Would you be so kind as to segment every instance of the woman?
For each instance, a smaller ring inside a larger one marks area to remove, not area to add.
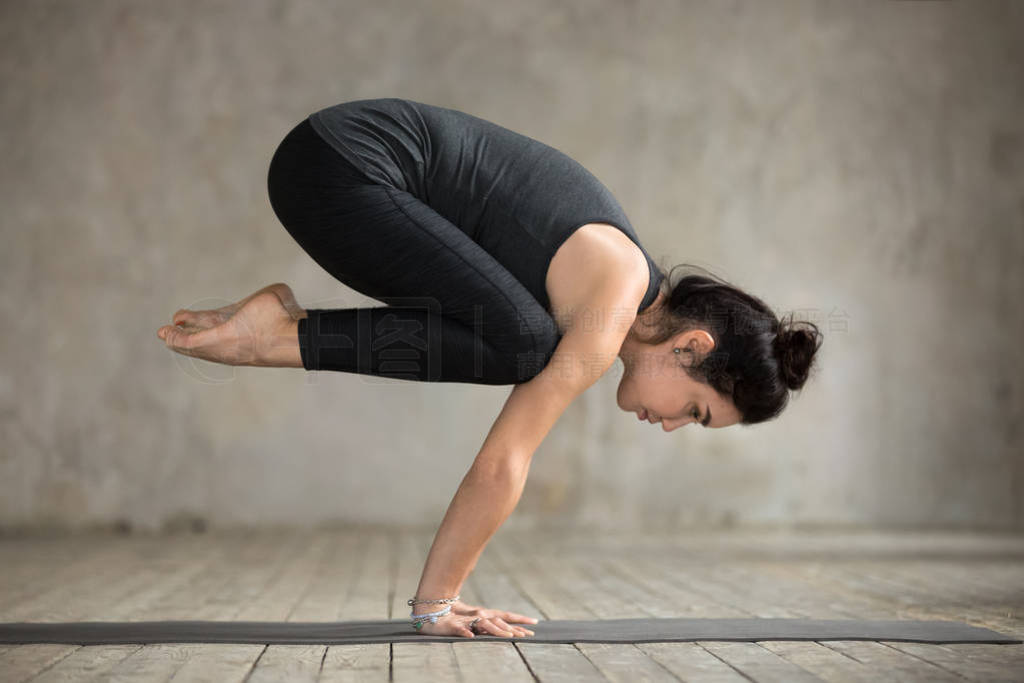
[[[790,392],[805,382],[821,337],[814,325],[780,322],[763,302],[716,278],[692,273],[673,284],[647,254],[616,199],[591,173],[557,149],[469,114],[409,100],[388,98],[344,102],[311,114],[288,133],[275,152],[267,176],[272,209],[290,234],[317,263],[347,286],[389,305],[357,309],[302,309],[285,283],[275,283],[219,311],[179,310],[157,334],[173,351],[227,364],[329,370],[420,381],[515,385],[450,505],[428,555],[411,614],[413,626],[430,635],[529,636],[532,617],[465,604],[455,596],[488,541],[518,503],[534,451],[567,406],[621,357],[625,370],[616,394],[619,407],[669,431],[694,422],[713,428],[761,422],[781,413]]]

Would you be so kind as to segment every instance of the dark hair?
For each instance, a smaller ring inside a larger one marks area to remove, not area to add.
[[[806,382],[823,337],[815,323],[793,320],[792,314],[780,320],[764,302],[698,266],[680,263],[667,274],[659,268],[664,278],[660,287],[665,296],[663,304],[651,317],[652,335],[640,340],[649,344],[659,344],[680,333],[694,329],[704,329],[713,337],[716,346],[703,358],[685,369],[688,375],[732,399],[742,417],[741,424],[757,424],[777,417],[788,403],[789,391],[799,390]],[[688,273],[672,284],[670,275],[679,268],[703,271],[705,275]]]

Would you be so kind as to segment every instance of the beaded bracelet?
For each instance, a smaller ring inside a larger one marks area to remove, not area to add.
[[[451,612],[451,605],[449,605],[444,608],[436,612],[416,615],[411,612],[409,616],[413,618],[412,625],[414,629],[418,630],[422,628],[423,623],[429,620],[432,623],[436,623],[439,618],[448,614]]]
[[[410,616],[413,619],[412,624],[413,628],[417,630],[421,629],[424,622],[428,620],[432,623],[436,623],[439,617],[447,615],[451,610],[451,604],[457,601],[462,596],[458,595],[452,598],[429,600],[418,600],[414,598],[407,600],[407,604],[411,606],[418,604],[446,604],[447,606],[437,612],[421,614],[417,615],[410,611]]]

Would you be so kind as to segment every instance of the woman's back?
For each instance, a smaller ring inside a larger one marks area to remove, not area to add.
[[[557,248],[580,226],[595,222],[609,223],[623,232],[645,253],[650,273],[650,284],[639,309],[645,309],[656,297],[662,276],[642,245],[620,205],[608,189],[582,165],[551,146],[464,112],[398,98],[347,101],[310,114],[309,123],[334,149],[363,172],[369,181],[391,186],[413,194],[459,228],[516,276],[546,310],[551,308],[544,278]]]

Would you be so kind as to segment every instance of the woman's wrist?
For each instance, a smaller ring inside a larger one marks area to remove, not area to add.
[[[451,598],[420,598],[418,596],[407,601],[412,607],[412,616],[433,613],[446,608],[451,608],[460,602],[458,594]]]

